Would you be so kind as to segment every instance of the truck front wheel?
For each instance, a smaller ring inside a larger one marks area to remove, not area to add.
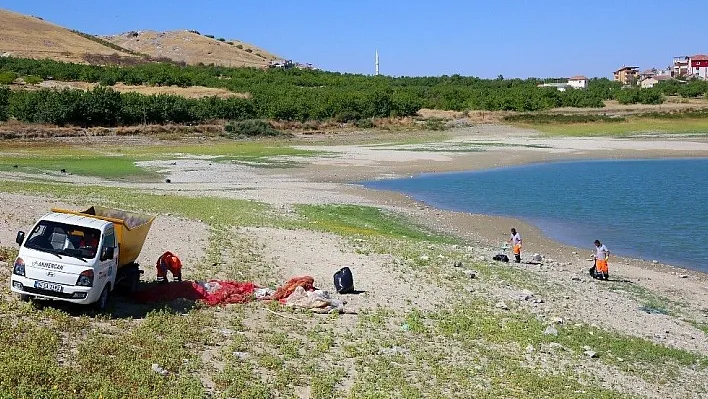
[[[101,293],[98,300],[94,303],[95,308],[99,311],[103,311],[107,308],[109,293],[109,286],[107,283],[106,285]]]
[[[19,297],[20,301],[25,302],[29,302],[34,298],[30,295],[26,294],[19,294]]]

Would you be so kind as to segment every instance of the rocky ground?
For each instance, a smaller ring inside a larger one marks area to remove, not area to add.
[[[324,204],[333,203],[371,205],[402,213],[433,229],[463,237],[467,244],[460,259],[448,259],[436,279],[396,279],[403,274],[396,266],[400,259],[361,251],[338,236],[322,232],[260,227],[239,228],[237,234],[246,237],[281,281],[296,275],[310,274],[324,288],[332,290],[331,274],[344,264],[354,269],[356,285],[362,294],[348,297],[347,309],[355,313],[382,306],[404,310],[441,308],[448,299],[472,293],[491,299],[499,309],[523,309],[552,324],[585,324],[708,356],[708,334],[699,327],[708,325],[708,276],[703,273],[642,260],[613,257],[610,267],[612,280],[605,282],[591,279],[588,274],[590,249],[569,247],[550,240],[536,228],[514,219],[443,211],[429,207],[398,194],[365,190],[355,183],[361,179],[397,177],[423,172],[475,169],[554,160],[602,157],[615,158],[708,156],[708,140],[700,138],[612,139],[608,138],[543,138],[530,131],[492,125],[454,130],[450,140],[435,143],[403,145],[373,147],[345,143],[322,147],[302,137],[299,148],[326,150],[329,154],[308,161],[308,165],[297,169],[267,169],[213,162],[208,159],[179,158],[142,164],[165,171],[170,183],[119,183],[75,176],[47,176],[53,180],[66,180],[81,184],[98,184],[190,196],[211,196],[255,200],[271,204],[286,214],[295,204]],[[186,276],[202,274],[209,228],[202,222],[161,213],[153,225],[138,262],[146,266],[145,280],[155,279],[153,263],[166,247],[183,257]],[[77,208],[76,204],[58,203],[34,196],[1,193],[0,202],[0,246],[12,246],[17,229],[28,230],[34,220],[52,207]],[[500,281],[487,276],[476,265],[493,265],[491,258],[498,251],[512,225],[524,234],[524,263],[503,265],[528,277],[526,281]],[[680,383],[657,386],[627,377],[618,376],[605,382],[609,386],[621,386],[620,391],[651,397],[672,397]],[[695,386],[682,389],[682,396],[692,397],[692,391],[708,392],[704,371],[683,378]],[[442,279],[466,274],[470,278],[462,285],[435,284]],[[484,146],[482,152],[444,152],[444,148]],[[2,172],[2,179],[27,179],[20,175]],[[531,262],[533,253],[541,256],[543,262]]]

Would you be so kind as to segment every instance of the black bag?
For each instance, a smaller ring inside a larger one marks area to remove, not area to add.
[[[334,281],[334,285],[338,293],[342,294],[354,292],[354,287],[353,276],[351,271],[348,267],[344,267],[335,273],[333,277]]]
[[[496,254],[498,255],[494,255],[493,260],[498,261],[509,263],[509,259],[507,255],[503,254]]]

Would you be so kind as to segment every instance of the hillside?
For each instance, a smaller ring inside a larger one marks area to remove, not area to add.
[[[202,63],[206,65],[211,64],[234,67],[266,67],[270,61],[278,58],[278,57],[260,48],[235,40],[226,40],[222,41],[202,35],[194,31],[178,31],[158,32],[146,30],[148,31],[133,31],[111,36],[105,36],[101,38],[121,47],[139,53],[148,55],[154,58],[167,58],[192,65]]]
[[[48,58],[60,61],[86,63],[86,55],[110,56],[116,54],[122,57],[136,57],[125,52],[119,51],[86,38],[63,27],[50,23],[38,18],[0,9],[0,54],[7,56],[40,59]]]

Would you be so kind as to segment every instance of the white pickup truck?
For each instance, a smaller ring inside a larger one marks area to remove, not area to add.
[[[18,232],[16,240],[20,247],[18,256],[14,263],[11,279],[11,290],[20,295],[21,299],[26,301],[34,298],[60,300],[80,304],[94,304],[100,310],[105,310],[109,294],[120,282],[126,283],[130,291],[137,288],[141,272],[135,262],[140,252],[154,217],[136,214],[115,209],[94,206],[85,211],[77,212],[55,208],[37,221],[27,237],[23,231]]]

